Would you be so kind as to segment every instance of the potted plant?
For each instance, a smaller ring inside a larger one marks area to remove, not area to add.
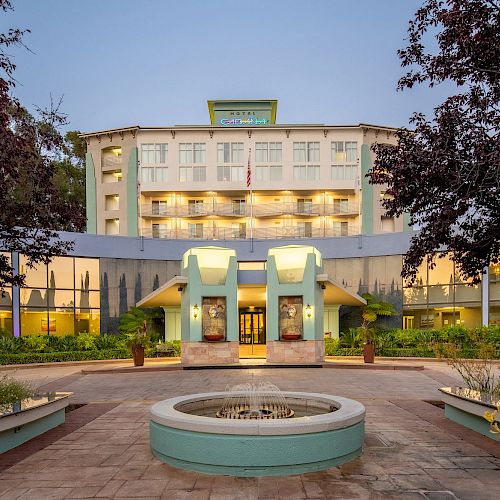
[[[138,308],[134,307],[122,315],[120,322],[120,331],[126,335],[126,340],[125,340],[127,347],[132,353],[134,361],[134,366],[144,366],[144,358],[145,348],[149,346],[150,342],[150,338],[148,334],[148,321],[145,312]]]
[[[375,353],[375,342],[374,344],[375,333],[373,329],[370,325],[376,321],[380,315],[387,317],[396,315],[398,314],[393,305],[387,302],[381,301],[378,300],[369,293],[366,293],[361,296],[366,300],[366,305],[362,307],[362,323],[360,328],[360,332],[364,341],[363,351],[364,363],[374,363]]]

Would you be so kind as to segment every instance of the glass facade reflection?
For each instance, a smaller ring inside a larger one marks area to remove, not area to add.
[[[481,285],[469,285],[461,279],[453,261],[448,256],[435,260],[435,267],[426,260],[418,270],[416,282],[411,288],[404,282],[403,295],[403,328],[440,328],[458,325],[472,327],[481,325]]]
[[[20,290],[20,301],[21,309],[20,313],[21,335],[46,334],[63,336],[87,332],[97,334],[100,330],[99,258],[64,257],[57,257],[48,265],[41,264],[34,268],[28,268],[26,257],[20,255],[20,272],[26,275],[26,286]]]
[[[12,334],[12,312],[13,314],[12,305],[12,287],[7,287],[3,290],[3,294],[0,290],[0,335],[7,335]],[[2,256],[7,258],[10,265],[10,253],[1,252]]]

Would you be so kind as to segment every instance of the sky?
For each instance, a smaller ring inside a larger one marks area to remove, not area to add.
[[[423,0],[53,0],[12,0],[14,12],[0,13],[0,33],[13,26],[31,29],[24,39],[31,52],[20,47],[7,49],[17,66],[15,95],[30,109],[48,106],[51,96],[56,101],[63,96],[62,110],[68,115],[71,130],[92,131],[135,125],[152,126],[209,123],[207,99],[278,99],[277,123],[374,124],[404,127],[414,111],[428,113],[449,94],[445,86],[431,89],[424,85],[401,93],[396,90],[397,80],[406,70],[400,67],[397,50],[404,47],[408,22]]]

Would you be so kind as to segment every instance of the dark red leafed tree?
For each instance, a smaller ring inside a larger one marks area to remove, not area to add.
[[[415,113],[410,120],[413,130],[401,129],[396,132],[397,144],[393,146],[378,144],[372,146],[377,159],[368,175],[372,184],[387,184],[390,196],[383,200],[383,204],[389,216],[400,216],[405,212],[410,214],[411,221],[419,230],[412,240],[409,250],[405,256],[402,275],[410,281],[415,279],[417,268],[428,254],[434,264],[436,252],[446,247],[458,266],[461,276],[478,282],[485,266],[499,261],[500,223],[500,166],[499,109],[500,87],[500,0],[426,0],[408,25],[408,46],[398,52],[402,65],[410,70],[398,81],[398,89],[412,88],[415,84],[426,83],[431,87],[447,81],[456,85],[457,91],[434,110],[434,116],[430,120],[420,113]]]
[[[19,251],[28,257],[28,266],[42,262],[46,263],[54,256],[63,255],[72,247],[72,243],[59,239],[56,230],[82,230],[85,225],[85,218],[80,204],[69,197],[61,196],[61,190],[56,181],[56,163],[64,152],[65,142],[57,128],[66,123],[66,118],[53,105],[47,110],[38,109],[35,118],[10,94],[16,83],[14,76],[15,66],[6,51],[13,46],[23,46],[23,37],[29,30],[11,29],[0,36],[0,249],[6,252]],[[0,288],[14,284],[23,284],[24,276],[13,277],[11,263],[6,255],[0,253]],[[11,2],[7,0],[0,0],[0,16],[12,9]]]

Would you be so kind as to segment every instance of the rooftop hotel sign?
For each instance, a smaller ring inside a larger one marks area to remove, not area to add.
[[[277,100],[251,100],[247,101],[237,100],[235,101],[223,100],[221,101],[208,101],[211,124],[226,127],[260,127],[275,124]]]
[[[219,121],[222,126],[251,126],[264,125],[268,124],[269,120],[262,118],[258,118],[251,117],[247,118],[224,118]]]

